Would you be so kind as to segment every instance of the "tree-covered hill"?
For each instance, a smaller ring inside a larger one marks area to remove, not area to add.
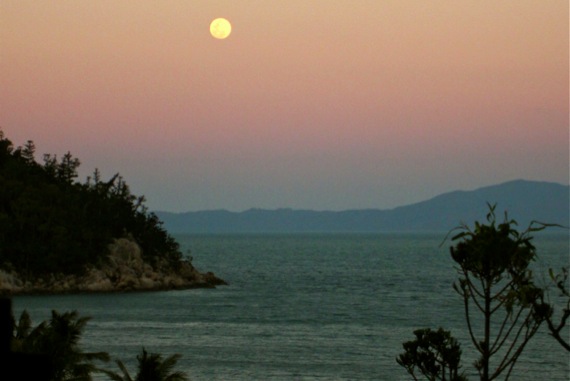
[[[122,177],[117,174],[107,180],[103,180],[98,170],[83,183],[76,181],[80,161],[68,152],[60,158],[54,155],[44,154],[42,163],[36,162],[34,142],[29,141],[23,146],[15,147],[0,129],[0,269],[17,272],[24,280],[41,278],[51,274],[78,275],[85,273],[90,268],[103,266],[108,259],[109,246],[117,239],[126,237],[137,244],[144,264],[166,266],[176,270],[182,261],[182,256],[177,243],[165,230],[156,215],[149,213],[144,205],[144,198],[133,195]]]

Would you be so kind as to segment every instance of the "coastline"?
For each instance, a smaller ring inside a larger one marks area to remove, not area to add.
[[[219,285],[228,285],[225,281],[211,272],[200,273],[188,260],[182,260],[174,265],[170,264],[163,260],[151,265],[142,259],[141,250],[138,244],[131,239],[121,238],[109,245],[109,254],[106,263],[88,268],[83,274],[51,274],[35,279],[26,279],[14,269],[0,269],[0,296],[98,293],[148,292],[200,288],[214,288]]]
[[[29,287],[20,287],[16,289],[10,288],[4,288],[5,284],[0,281],[0,297],[24,296],[53,295],[100,294],[116,294],[125,293],[154,292],[179,290],[200,289],[213,289],[219,286],[228,285],[227,282],[210,272],[203,274],[207,279],[204,281],[189,281],[183,284],[158,285],[150,287],[137,287],[137,286],[121,288],[95,289],[88,286],[82,286],[75,288],[63,289],[59,287],[39,287],[35,286]],[[4,272],[0,270],[0,279]]]

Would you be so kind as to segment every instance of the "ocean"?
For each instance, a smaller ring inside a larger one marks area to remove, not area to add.
[[[78,310],[81,316],[92,316],[81,342],[86,351],[105,351],[122,360],[134,371],[135,358],[143,346],[147,351],[164,355],[181,354],[177,369],[186,371],[192,381],[236,380],[409,380],[410,376],[395,362],[402,349],[402,343],[413,339],[413,331],[420,328],[446,328],[461,342],[463,353],[463,368],[472,380],[478,379],[472,365],[477,356],[467,334],[461,297],[451,287],[457,276],[449,252],[450,240],[442,244],[445,234],[237,234],[233,235],[175,235],[185,254],[189,249],[195,266],[202,271],[212,271],[230,285],[207,289],[144,293],[42,296],[20,296],[12,299],[16,317],[24,308],[31,314],[34,325],[49,318],[52,308],[60,312]],[[570,373],[569,354],[547,334],[546,329],[541,329],[525,349],[511,376],[513,380],[529,381],[538,379],[568,381]],[[537,233],[535,241],[539,260],[533,265],[535,274],[546,283],[549,266],[555,269],[569,265],[569,236]],[[110,362],[106,368],[118,369]]]

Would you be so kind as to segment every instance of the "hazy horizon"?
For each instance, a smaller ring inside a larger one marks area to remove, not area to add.
[[[423,203],[439,197],[457,192],[463,192],[467,193],[491,187],[499,186],[511,183],[520,182],[535,182],[534,180],[520,179],[516,179],[494,184],[490,184],[469,189],[458,189],[448,190],[428,198],[387,208],[360,208],[338,209],[326,209],[304,208],[295,208],[284,206],[285,207],[264,208],[253,206],[246,209],[234,210],[223,208],[208,209],[188,210],[183,210],[169,211],[157,209],[152,212],[162,212],[180,214],[198,212],[215,212],[219,211],[235,213],[241,213],[253,210],[273,211],[282,210],[325,212],[340,212],[360,210],[375,210],[386,211]],[[563,186],[570,187],[570,184],[565,184],[556,182],[538,181],[540,183],[554,184]],[[500,210],[504,205],[500,204],[498,206]],[[482,203],[481,207],[484,208],[486,204]]]
[[[0,127],[15,146],[34,140],[39,162],[43,153],[63,154],[69,151],[82,162],[79,181],[99,168],[105,180],[119,171],[136,195],[146,195],[148,209],[175,212],[222,209],[233,211],[285,208],[323,210],[388,209],[425,200],[450,191],[474,189],[520,179],[568,184],[570,175],[569,88],[569,3],[564,1],[357,1],[188,1],[152,1],[40,2],[28,0],[5,0],[0,3]],[[225,40],[216,40],[209,33],[209,23],[219,16],[232,22],[232,34]]]

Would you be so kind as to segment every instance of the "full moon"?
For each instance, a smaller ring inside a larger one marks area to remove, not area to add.
[[[210,27],[210,32],[213,37],[219,39],[225,39],[230,35],[231,31],[231,25],[229,21],[223,18],[217,18],[211,22]]]

